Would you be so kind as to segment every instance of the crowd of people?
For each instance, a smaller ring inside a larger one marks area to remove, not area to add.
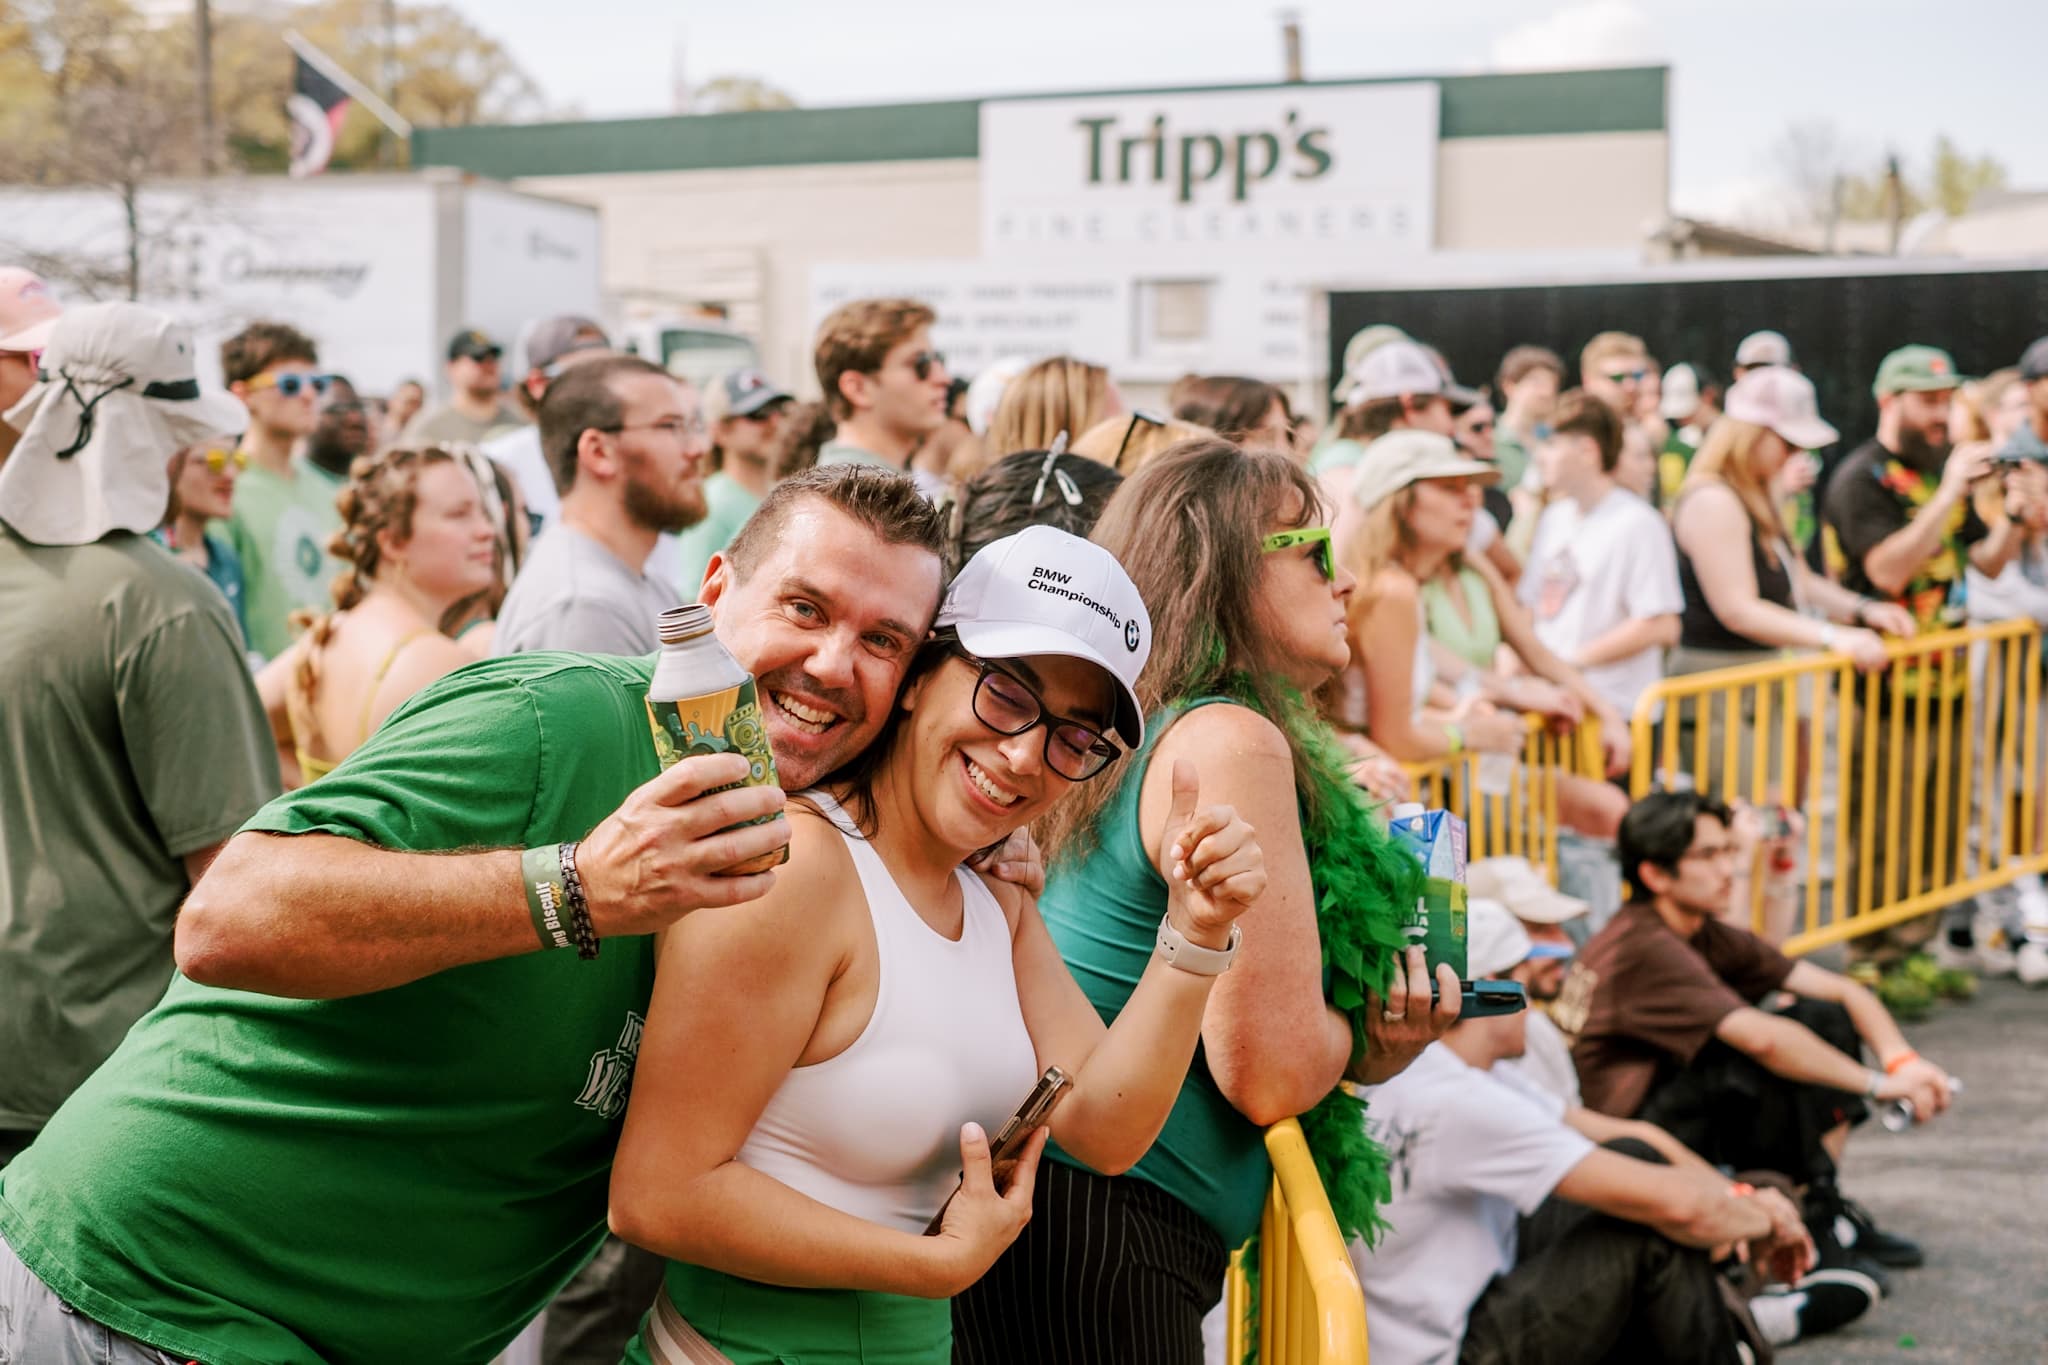
[[[1100,366],[1066,355],[953,376],[917,300],[861,299],[827,317],[815,342],[816,403],[753,368],[694,387],[575,316],[531,323],[508,391],[499,342],[466,329],[447,348],[447,398],[364,399],[288,322],[254,322],[221,347],[224,393],[201,386],[191,332],[137,304],[60,304],[26,271],[0,273],[0,688],[0,1043],[0,1360],[229,1364],[491,1360],[539,1316],[544,1362],[1216,1360],[1228,1257],[1256,1232],[1270,1177],[1262,1130],[1299,1115],[1365,1290],[1374,1357],[1405,1362],[1749,1361],[1862,1316],[1923,1253],[1841,1190],[1844,1146],[1875,1109],[1934,1121],[1954,1092],[1885,1006],[1932,936],[1942,964],[2048,979],[2048,892],[2023,881],[2012,904],[1905,922],[1860,942],[1847,975],[1791,958],[1749,926],[1752,879],[1791,876],[1790,829],[1712,794],[1738,784],[1717,767],[1632,802],[1616,781],[1558,773],[1559,818],[1608,857],[1625,905],[1567,893],[1515,858],[1472,866],[1468,978],[1521,982],[1529,1012],[1464,1019],[1458,975],[1403,936],[1423,871],[1386,822],[1423,760],[1521,753],[1528,727],[1599,720],[1610,778],[1627,771],[1630,720],[1660,677],[1819,649],[1939,707],[1947,671],[1886,641],[2048,608],[2048,338],[2008,373],[1965,384],[1944,351],[1904,345],[1875,374],[1879,429],[1828,472],[1811,454],[1838,442],[1783,336],[1748,337],[1724,389],[1703,359],[1661,369],[1637,337],[1602,332],[1568,365],[1541,346],[1508,349],[1492,391],[1462,386],[1427,342],[1382,325],[1352,338],[1326,429],[1271,383],[1190,375],[1147,411]],[[754,683],[773,780],[727,751],[662,764],[649,730],[660,621],[692,603]],[[1055,1067],[1063,1097],[1021,1149],[991,1153],[1005,1116]]]

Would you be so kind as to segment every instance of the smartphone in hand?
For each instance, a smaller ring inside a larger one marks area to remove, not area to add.
[[[1032,1091],[1001,1127],[991,1141],[991,1161],[994,1184],[999,1193],[1006,1191],[1026,1143],[1034,1131],[1048,1122],[1053,1111],[1071,1087],[1072,1079],[1061,1067],[1050,1066]],[[950,1195],[927,1227],[924,1235],[935,1235],[939,1232],[945,1212],[954,1196]]]

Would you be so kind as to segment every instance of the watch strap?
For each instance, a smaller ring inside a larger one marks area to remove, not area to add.
[[[1232,924],[1227,946],[1220,950],[1203,947],[1192,942],[1171,924],[1170,914],[1162,917],[1156,945],[1158,954],[1172,967],[1195,975],[1213,977],[1221,974],[1232,966],[1241,938],[1241,927]]]

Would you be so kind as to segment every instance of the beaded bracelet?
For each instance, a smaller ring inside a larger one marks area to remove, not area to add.
[[[571,915],[571,929],[580,959],[588,960],[595,959],[599,954],[599,941],[584,894],[575,860],[577,842],[565,842],[559,846],[559,860],[565,894]]]

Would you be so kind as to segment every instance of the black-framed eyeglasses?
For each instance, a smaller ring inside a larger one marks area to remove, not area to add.
[[[1311,557],[1325,581],[1333,581],[1335,576],[1331,532],[1328,526],[1317,526],[1280,532],[1267,536],[1261,543],[1262,553],[1272,553],[1296,546],[1307,545],[1312,546]]]
[[[1151,412],[1140,409],[1133,409],[1125,432],[1119,444],[1112,466],[1120,470],[1123,464],[1123,458],[1137,429],[1140,424],[1158,427],[1166,427],[1168,419]]]
[[[1070,782],[1092,779],[1122,755],[1123,750],[1094,727],[1051,713],[1036,690],[995,662],[979,658],[962,648],[955,648],[959,658],[980,670],[971,704],[978,721],[1001,736],[1017,736],[1041,724],[1045,726],[1044,761],[1049,769]]]
[[[633,431],[652,431],[661,433],[680,443],[685,443],[706,436],[708,429],[700,415],[685,418],[669,419],[654,423],[622,424],[596,429],[616,434]]]
[[[945,355],[940,351],[929,349],[914,354],[909,362],[914,374],[919,381],[927,380],[935,367],[941,368],[945,367]]]

